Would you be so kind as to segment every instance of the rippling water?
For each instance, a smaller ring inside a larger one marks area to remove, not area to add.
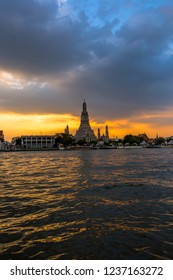
[[[0,217],[1,221],[0,234],[0,259],[7,259],[173,259],[172,249],[173,245],[173,149],[120,149],[113,150],[60,151],[1,153],[0,174]]]

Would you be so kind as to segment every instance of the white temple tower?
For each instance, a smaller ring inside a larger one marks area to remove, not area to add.
[[[89,121],[89,115],[87,111],[87,106],[85,101],[84,99],[83,105],[83,109],[81,115],[81,120],[79,128],[76,132],[76,133],[75,137],[76,141],[82,140],[86,140],[86,142],[91,142],[89,141],[97,140],[96,136],[95,135],[93,130],[91,129]]]

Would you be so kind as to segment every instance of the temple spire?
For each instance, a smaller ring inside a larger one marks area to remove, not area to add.
[[[98,138],[99,140],[101,135],[100,134],[100,128],[98,128]]]
[[[106,124],[105,131],[105,135],[108,139],[109,137],[109,133],[108,126]]]
[[[67,125],[64,131],[65,134],[68,135],[69,135],[69,126]]]
[[[83,112],[87,112],[87,108],[86,103],[84,98],[83,107]]]
[[[76,132],[75,139],[77,140],[75,141],[84,140],[87,142],[89,142],[97,139],[95,135],[93,130],[91,129],[89,121],[89,115],[87,111],[87,106],[85,100],[85,98],[83,104],[83,109],[81,113],[81,120],[79,128]]]

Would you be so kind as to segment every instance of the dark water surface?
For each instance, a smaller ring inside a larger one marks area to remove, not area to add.
[[[104,150],[33,152],[1,153],[0,174],[0,259],[173,259],[173,149],[122,149],[117,150]]]

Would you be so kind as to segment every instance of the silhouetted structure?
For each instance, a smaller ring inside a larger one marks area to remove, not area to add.
[[[0,141],[3,142],[4,142],[4,135],[3,130],[0,130]]]
[[[96,136],[95,135],[93,130],[91,129],[89,121],[89,115],[87,111],[87,108],[85,100],[84,99],[83,105],[83,109],[81,115],[81,120],[79,129],[76,132],[75,138],[77,142],[81,140],[85,140],[87,142],[94,141],[92,140],[97,140]]]
[[[65,134],[68,135],[69,135],[69,126],[67,125],[64,131]]]
[[[98,138],[99,140],[101,135],[100,134],[100,128],[98,128]]]

